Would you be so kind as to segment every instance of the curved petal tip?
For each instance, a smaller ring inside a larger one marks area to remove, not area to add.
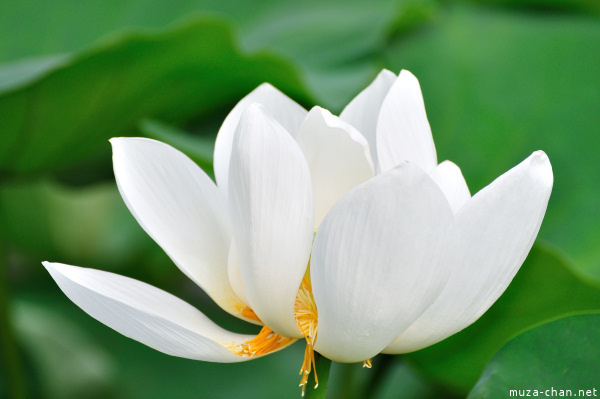
[[[542,150],[538,150],[533,152],[529,158],[529,161],[532,175],[547,183],[549,186],[553,186],[553,172],[551,164],[549,159],[546,153]]]

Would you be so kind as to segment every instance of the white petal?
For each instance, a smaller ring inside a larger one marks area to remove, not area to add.
[[[44,265],[64,293],[77,305],[94,318],[124,335],[159,351],[170,355],[198,360],[220,362],[238,362],[250,359],[232,353],[224,345],[240,344],[254,337],[229,332],[221,328],[192,306],[166,292],[144,283],[130,278],[102,271],[55,263],[43,262]]]
[[[234,134],[242,114],[252,103],[257,102],[263,105],[268,112],[291,134],[295,135],[305,116],[307,111],[280,91],[268,83],[263,83],[245,97],[233,108],[224,121],[218,133],[215,144],[214,157],[214,171],[216,180],[219,187],[226,197],[228,194],[228,180],[230,159]]]
[[[355,97],[344,109],[340,114],[340,118],[354,126],[367,140],[373,161],[377,161],[376,133],[377,122],[382,102],[395,81],[397,77],[393,72],[383,69],[372,83]]]
[[[449,281],[441,295],[427,311],[386,349],[386,353],[410,352],[433,344],[463,329],[479,318],[502,294],[524,261],[538,233],[550,195],[553,182],[552,168],[545,153],[538,151],[480,191],[460,209],[456,216],[456,243],[448,258],[450,273]]]
[[[228,262],[228,272],[229,280],[234,291],[238,298],[248,306],[249,304],[244,290],[240,272],[239,263],[239,259],[237,254],[237,250],[236,246],[234,242],[232,242],[229,253]]]
[[[315,107],[309,112],[296,137],[298,144],[302,150],[309,166],[315,199],[315,231],[329,210],[346,192],[370,178],[374,176],[374,169],[367,141],[355,128],[334,116],[328,111],[319,107]]]
[[[294,319],[294,305],[297,292],[308,262],[313,233],[314,214],[313,197],[309,170],[301,150],[285,129],[257,103],[248,108],[242,117],[234,140],[230,166],[229,197],[236,245],[238,250],[241,276],[247,299],[255,313],[265,324],[278,333],[290,337],[301,337]]]
[[[446,197],[455,214],[471,197],[468,187],[460,169],[457,165],[450,161],[444,161],[436,167],[430,175],[432,178],[438,185]]]
[[[368,181],[350,192],[335,205],[326,217],[316,235],[311,262],[311,278],[318,315],[318,327],[315,350],[334,361],[354,362],[368,359],[380,352],[402,331],[410,325],[437,297],[446,278],[442,265],[444,257],[441,251],[446,248],[447,234],[453,218],[452,211],[440,190],[430,177],[415,165],[403,164]]]
[[[112,138],[114,170],[119,190],[129,209],[142,227],[162,248],[185,274],[206,291],[209,296],[223,309],[239,317],[243,304],[232,291],[227,274],[227,260],[231,237],[231,227],[227,212],[226,201],[212,181],[197,165],[186,156],[169,145],[153,140],[137,138]]]
[[[426,115],[424,103],[419,83],[415,76],[403,69],[398,78],[389,91],[382,104],[377,125],[377,151],[380,171],[383,172],[404,161],[409,161],[419,166],[425,171],[430,172],[437,166],[437,157],[429,123]]]

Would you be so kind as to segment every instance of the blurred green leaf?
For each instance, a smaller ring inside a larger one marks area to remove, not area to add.
[[[388,28],[389,40],[395,35],[396,36],[407,34],[411,31],[417,29],[421,26],[426,24],[435,18],[437,13],[440,12],[441,8],[438,1],[434,0],[406,0],[401,3],[394,21]]]
[[[384,65],[381,53],[386,46],[389,32],[405,15],[405,3],[389,0],[337,0],[325,2],[314,0],[300,2],[296,1],[280,2],[275,6],[255,15],[251,23],[241,23],[241,30],[244,44],[248,49],[269,48],[289,58],[301,70],[309,88],[322,105],[335,112],[339,112],[379,71]],[[413,11],[422,7],[428,8],[431,2],[426,0],[411,0]]]
[[[436,345],[404,356],[417,368],[435,381],[453,389],[458,393],[466,394],[476,382],[486,364],[503,344],[520,331],[546,320],[577,311],[592,310],[600,310],[600,286],[591,285],[576,276],[564,260],[556,252],[537,244],[532,250],[523,266],[500,299],[473,325]]]
[[[31,0],[5,0],[0,5],[0,37],[10,37],[10,40],[0,42],[0,61],[13,61],[19,58],[78,52],[112,32],[143,28],[161,28],[188,15],[211,15],[225,18],[238,28],[242,47],[246,51],[269,50],[286,57],[298,67],[314,95],[326,106],[338,111],[383,65],[380,53],[385,47],[389,30],[399,20],[425,14],[419,9],[431,7],[432,0],[411,0],[407,3],[393,0],[335,0],[324,2],[318,0],[292,1],[271,0],[258,2],[209,0],[150,1],[138,0],[108,0],[101,3],[58,0],[48,3]],[[410,15],[405,15],[405,8],[411,8]]]
[[[600,342],[597,338],[597,334],[600,329],[600,313],[569,316],[546,323],[523,333],[506,344],[494,357],[487,366],[481,378],[469,395],[469,399],[486,398],[504,398],[510,396],[510,390],[530,391],[530,396],[598,396],[598,372],[600,368]],[[538,390],[538,395],[533,394],[533,390]],[[570,394],[565,390],[572,390]]]
[[[66,64],[70,57],[66,55],[53,55],[22,60],[5,65],[0,68],[0,93],[13,89],[17,89],[22,86],[27,84],[42,76],[48,71]]]
[[[581,12],[600,13],[600,2],[593,0],[464,0],[488,5],[501,6],[506,6],[525,9],[530,11],[547,12]]]
[[[68,263],[99,267],[105,269],[116,269],[134,260],[154,245],[138,225],[125,206],[114,183],[75,189],[63,187],[51,182],[38,182],[6,184],[0,187],[0,229],[13,245],[25,252],[29,258],[37,258],[36,264],[41,272],[40,261],[53,259]]]
[[[538,149],[546,151],[553,165],[555,184],[540,236],[558,246],[574,259],[580,271],[600,281],[600,208],[596,205],[600,194],[600,160],[597,154],[600,143],[600,111],[600,19],[576,15],[540,14],[496,10],[472,6],[447,7],[428,25],[407,35],[399,35],[387,53],[390,66],[395,69],[405,68],[411,70],[420,80],[440,160],[450,159],[461,167],[473,193]]]
[[[193,117],[208,113],[238,99],[264,81],[270,81],[295,98],[307,98],[293,66],[278,58],[264,53],[246,56],[239,51],[228,24],[218,20],[203,18],[190,21],[174,29],[161,33],[138,33],[115,37],[99,46],[73,57],[26,85],[0,93],[0,131],[4,132],[3,145],[0,149],[0,172],[7,173],[37,172],[60,168],[101,151],[108,157],[109,147],[105,140],[113,136],[131,134],[138,120],[144,117],[156,117],[169,123],[180,123]]]
[[[385,0],[370,1],[364,0],[335,0],[326,2],[311,0],[300,2],[289,0],[271,0],[256,2],[208,0],[180,0],[176,1],[158,0],[105,0],[101,2],[81,2],[74,0],[55,0],[50,3],[33,0],[5,0],[0,3],[0,37],[11,38],[0,42],[0,62],[59,53],[70,53],[78,51],[112,32],[134,28],[160,28],[176,21],[186,15],[197,13],[212,13],[216,15],[225,16],[238,26],[243,36],[248,36],[248,45],[270,45],[297,54],[298,58],[322,58],[344,65],[346,55],[352,55],[353,60],[374,54],[372,44],[382,44],[377,38],[385,29],[385,25],[395,18],[394,13],[395,7],[404,8],[408,3],[412,8],[415,4],[442,3],[438,0],[407,0],[400,2]],[[595,0],[455,0],[451,2],[477,2],[483,4],[549,10],[600,11],[600,4]],[[366,48],[356,44],[367,44]],[[316,47],[319,51],[312,56]]]
[[[57,398],[72,399],[85,397],[90,399],[97,398],[108,398],[113,396],[111,385],[114,379],[113,371],[114,367],[113,360],[105,350],[94,343],[81,328],[73,323],[51,307],[28,301],[19,300],[14,303],[14,323],[18,336],[19,342],[27,352],[33,368],[40,380],[41,390],[46,398]]]
[[[179,0],[175,1],[163,0],[104,0],[100,2],[82,2],[75,0],[56,0],[51,3],[34,0],[5,0],[0,3],[0,36],[11,39],[0,41],[0,61],[5,62],[19,59],[63,53],[72,53],[77,52],[104,37],[125,30],[145,28],[163,28],[189,15],[210,13],[214,16],[227,16],[239,26],[246,22],[251,23],[256,17],[281,4],[280,0],[273,0],[250,3],[242,1],[198,0]],[[294,3],[290,2],[287,8]]]

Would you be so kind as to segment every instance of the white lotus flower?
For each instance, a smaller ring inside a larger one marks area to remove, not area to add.
[[[347,106],[339,118],[318,107],[308,112],[271,86],[264,84],[243,99],[227,117],[217,137],[214,165],[218,187],[185,155],[164,143],[142,138],[112,138],[114,168],[118,187],[125,202],[142,227],[164,249],[178,267],[226,311],[242,319],[264,326],[257,336],[238,334],[220,328],[195,308],[165,292],[141,282],[107,272],[54,263],[43,262],[53,278],[70,299],[96,319],[127,336],[167,354],[206,361],[235,362],[253,359],[286,347],[300,337],[306,339],[303,386],[314,363],[314,351],[339,362],[366,362],[379,353],[403,353],[429,346],[468,326],[484,313],[507,287],[531,248],[544,215],[553,182],[551,166],[545,154],[539,150],[472,197],[458,167],[447,161],[439,166],[417,79],[405,70],[398,77],[385,70]]]

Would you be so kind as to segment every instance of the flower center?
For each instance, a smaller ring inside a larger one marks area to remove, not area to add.
[[[316,372],[316,366],[314,354],[314,346],[317,336],[318,315],[316,305],[313,297],[310,279],[310,263],[302,281],[297,295],[294,309],[296,322],[299,329],[306,339],[306,344],[304,360],[300,372],[302,376],[300,384],[302,388],[302,396],[304,396],[305,387],[306,387],[311,370],[314,370],[314,376],[316,384],[314,388],[318,387],[318,378]]]
[[[301,283],[296,297],[294,309],[295,320],[300,331],[305,336],[306,344],[304,359],[300,372],[302,376],[300,383],[301,388],[303,397],[307,383],[310,374],[314,369],[315,389],[318,385],[318,378],[316,372],[316,368],[314,348],[317,336],[318,313],[312,292],[312,288],[310,280],[310,260],[309,265]],[[261,356],[277,350],[291,343],[294,339],[279,335],[264,325],[256,337],[240,344],[234,344],[228,347],[230,351],[240,356],[247,357]],[[245,318],[261,322],[259,318],[250,307],[246,306],[240,312]]]

